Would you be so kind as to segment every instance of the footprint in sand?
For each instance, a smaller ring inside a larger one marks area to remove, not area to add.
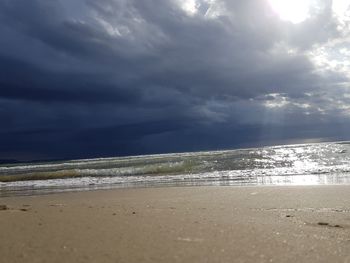
[[[0,205],[0,211],[8,210],[9,208],[8,209],[7,205]]]
[[[342,228],[344,227],[338,224],[336,224],[332,225],[334,224],[330,224],[327,222],[318,222],[317,225],[322,226],[333,227],[338,228]]]
[[[10,210],[10,209],[7,205],[0,205],[0,211]],[[18,209],[11,209],[12,211],[23,211],[25,212],[30,210],[27,208],[20,208]]]

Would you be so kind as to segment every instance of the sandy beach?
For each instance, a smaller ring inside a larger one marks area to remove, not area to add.
[[[122,189],[20,197],[6,197],[0,199],[0,261],[8,263],[15,262],[350,262],[350,186],[305,186],[303,187],[185,187]]]

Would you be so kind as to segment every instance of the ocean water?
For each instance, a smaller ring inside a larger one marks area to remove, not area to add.
[[[350,142],[334,142],[330,143],[322,143],[290,145],[220,151],[150,155],[127,157],[90,159],[43,163],[0,165],[0,196],[41,194],[55,192],[134,187],[187,186],[213,185],[220,186],[299,185],[313,185],[350,184]]]

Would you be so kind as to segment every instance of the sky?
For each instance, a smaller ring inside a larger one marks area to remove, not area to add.
[[[341,140],[350,140],[350,118],[350,0],[115,0],[0,0],[0,159],[24,160],[81,158],[227,149],[265,145]]]

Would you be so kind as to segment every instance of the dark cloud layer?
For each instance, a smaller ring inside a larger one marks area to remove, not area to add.
[[[345,131],[350,127],[347,64],[340,58],[347,52],[347,32],[342,26],[345,22],[335,15],[331,1],[319,1],[310,11],[310,16],[302,22],[295,24],[281,19],[265,0],[228,1],[220,0],[103,0],[99,1],[81,0],[74,1],[62,0],[0,0],[0,159],[74,158],[228,148],[310,140],[349,139]],[[341,55],[333,51],[343,50]]]

